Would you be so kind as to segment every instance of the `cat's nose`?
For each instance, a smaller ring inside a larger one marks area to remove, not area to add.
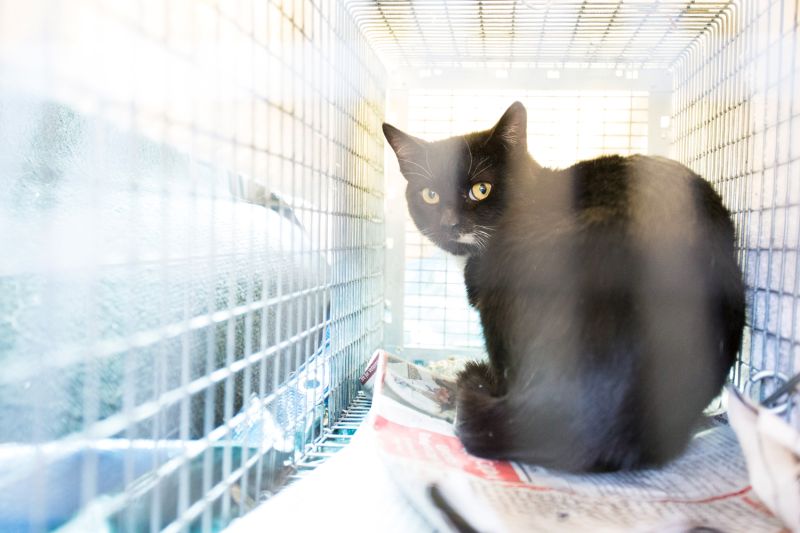
[[[441,224],[443,228],[451,232],[457,231],[458,227],[459,221],[458,217],[454,211],[450,210],[446,210],[442,215],[441,220]]]

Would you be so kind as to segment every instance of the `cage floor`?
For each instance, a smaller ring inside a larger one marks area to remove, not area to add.
[[[229,525],[224,533],[247,533],[266,530],[329,531],[404,533],[411,531],[423,533],[436,531],[401,490],[396,481],[389,476],[385,463],[381,461],[373,435],[366,427],[360,431],[373,401],[363,393],[359,394],[316,447],[320,454],[309,453],[297,466],[297,473],[290,477],[287,487]]]
[[[371,407],[371,399],[361,390],[338,420],[330,427],[310,452],[306,453],[303,457],[295,466],[296,472],[288,477],[288,485],[305,477],[328,459],[348,445],[354,435],[365,419]]]

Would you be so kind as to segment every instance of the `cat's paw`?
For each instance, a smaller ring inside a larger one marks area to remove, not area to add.
[[[487,361],[470,361],[465,366],[463,370],[458,374],[457,379],[458,388],[470,391],[481,392],[493,396],[499,394],[499,383],[495,373]]]
[[[500,429],[502,417],[502,399],[497,397],[499,385],[495,372],[487,362],[474,361],[467,364],[458,376],[457,401],[455,426],[456,432],[466,450],[473,455],[489,458],[496,457],[502,452]]]
[[[456,433],[467,452],[473,455],[486,458],[497,458],[503,456],[503,436],[500,429],[501,421],[496,418],[498,414],[494,407],[498,399],[489,396],[480,395],[473,393],[459,393],[456,412],[455,429]]]

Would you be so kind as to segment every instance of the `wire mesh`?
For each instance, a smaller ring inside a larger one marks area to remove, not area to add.
[[[0,242],[7,253],[0,261],[0,529],[39,531],[70,524],[77,530],[216,530],[276,490],[298,461],[316,446],[357,393],[357,378],[367,357],[382,341],[383,212],[382,137],[384,69],[346,9],[330,2],[257,2],[149,1],[104,3],[81,1],[0,2]]]
[[[674,155],[713,182],[732,211],[739,230],[738,249],[747,282],[748,325],[734,381],[743,388],[749,380],[777,372],[785,378],[800,371],[800,303],[798,283],[798,250],[800,246],[800,180],[800,99],[796,95],[800,82],[800,41],[798,37],[798,6],[796,1],[738,2],[732,3],[710,29],[676,64],[674,83]],[[779,380],[769,378],[771,383],[764,387],[764,396]]]
[[[646,0],[624,1],[590,0],[497,0],[490,2],[474,2],[470,0],[348,0],[349,6],[367,36],[390,65],[418,67],[506,65],[513,68],[562,64],[612,66],[618,64],[637,65],[643,68],[666,68],[706,30],[728,4],[728,0]]]

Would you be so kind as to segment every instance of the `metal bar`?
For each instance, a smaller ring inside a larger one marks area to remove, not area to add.
[[[675,76],[673,122],[676,126],[673,144],[674,155],[710,180],[716,187],[731,210],[739,230],[737,247],[744,272],[750,309],[743,347],[731,378],[741,388],[753,374],[770,369],[788,375],[796,374],[798,346],[796,326],[798,254],[799,249],[797,195],[793,198],[790,169],[797,158],[792,149],[792,122],[798,118],[793,91],[798,74],[792,66],[796,52],[798,27],[790,18],[797,6],[792,2],[777,1],[766,3],[732,2],[712,25],[674,65]],[[797,423],[797,416],[790,408],[786,413]]]

